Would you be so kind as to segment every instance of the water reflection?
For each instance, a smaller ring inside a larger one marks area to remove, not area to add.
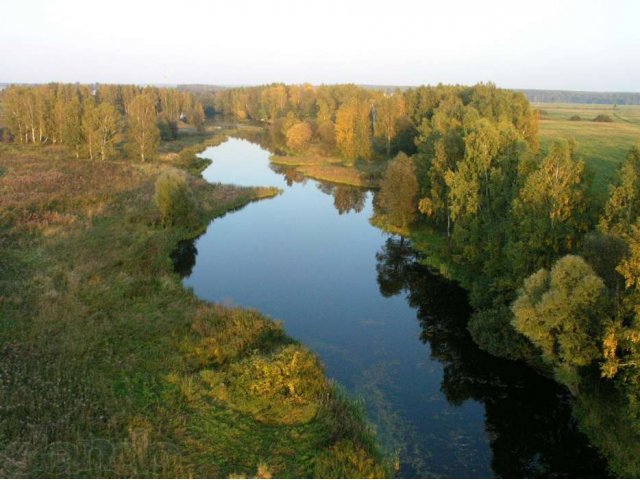
[[[322,192],[333,197],[333,204],[335,208],[340,215],[346,214],[352,211],[355,213],[359,213],[363,210],[367,200],[368,192],[366,189],[345,185],[333,184],[326,182],[318,182],[317,187]]]
[[[363,210],[367,200],[368,192],[366,189],[346,185],[332,184],[327,182],[317,181],[317,188],[324,193],[333,197],[333,205],[340,215],[352,212],[359,213]],[[271,170],[283,176],[288,187],[290,187],[294,184],[299,183],[303,184],[307,182],[307,178],[294,166],[290,166],[271,164],[270,166]]]
[[[275,164],[270,165],[271,170],[283,176],[288,187],[290,187],[295,183],[302,183],[306,182],[306,177],[298,170],[292,166],[279,165]]]
[[[452,405],[460,405],[471,399],[485,405],[485,423],[493,456],[491,466],[496,475],[502,477],[567,477],[599,478],[607,475],[606,465],[595,449],[590,446],[585,436],[578,431],[571,415],[570,399],[566,393],[552,381],[538,375],[523,364],[495,358],[479,350],[467,333],[466,324],[470,312],[465,291],[455,284],[436,274],[420,263],[419,256],[405,239],[390,236],[376,256],[376,271],[381,294],[389,296],[405,293],[409,303],[416,311],[422,329],[421,340],[430,345],[431,357],[444,365],[444,374],[440,389]]]
[[[184,278],[190,276],[195,265],[198,251],[195,245],[195,240],[193,239],[179,241],[177,247],[170,255],[172,260],[175,272]]]

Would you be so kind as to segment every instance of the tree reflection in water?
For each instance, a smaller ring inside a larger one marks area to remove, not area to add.
[[[571,400],[568,394],[554,382],[539,375],[522,363],[500,359],[486,354],[474,344],[467,331],[466,324],[471,312],[465,291],[455,283],[435,273],[420,262],[420,257],[407,240],[390,236],[376,256],[377,277],[381,294],[387,297],[405,292],[409,303],[416,311],[422,329],[421,340],[430,345],[431,355],[445,367],[441,390],[452,405],[460,405],[468,400],[478,401],[485,406],[485,427],[489,435],[492,454],[492,470],[499,477],[577,477],[590,478],[607,476],[606,463],[578,429],[571,414]]]
[[[326,182],[317,182],[317,188],[325,194],[333,196],[333,205],[340,215],[346,214],[351,212],[360,213],[364,208],[367,199],[368,193],[366,189],[345,185],[333,184]]]
[[[190,276],[195,265],[198,252],[195,243],[195,239],[190,239],[188,240],[183,240],[179,241],[177,246],[171,254],[174,270],[177,273],[183,278]]]
[[[349,213],[352,209],[356,214],[363,210],[367,196],[367,192],[363,190],[354,187],[338,185],[333,192],[334,200],[334,206],[340,214]]]
[[[294,183],[306,183],[306,177],[298,170],[295,167],[275,164],[270,164],[270,168],[276,173],[283,175],[287,184],[290,188]]]

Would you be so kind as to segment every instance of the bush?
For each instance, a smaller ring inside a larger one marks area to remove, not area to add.
[[[613,120],[609,115],[603,114],[599,114],[592,120],[595,122],[613,122]]]
[[[327,393],[329,386],[317,358],[303,347],[291,344],[266,355],[256,354],[232,364],[226,369],[200,370],[199,379],[210,397],[236,411],[250,415],[257,421],[269,425],[286,424],[290,425],[307,423],[315,417],[321,404],[320,399]]]
[[[195,199],[187,181],[186,175],[178,170],[172,170],[162,173],[158,178],[155,185],[155,202],[157,207],[160,212],[162,219],[163,225],[175,225],[189,227],[196,227],[199,223],[199,219],[198,210]]]
[[[569,118],[570,121],[580,121],[583,119],[578,115],[574,115]]]
[[[172,141],[178,139],[178,127],[176,122],[165,119],[163,119],[158,122],[158,128],[160,132],[160,136],[161,140],[166,141]]]

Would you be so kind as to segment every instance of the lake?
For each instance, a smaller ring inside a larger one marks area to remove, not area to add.
[[[282,195],[254,203],[211,222],[206,232],[192,243],[182,244],[174,259],[187,287],[206,300],[256,309],[283,322],[286,332],[316,352],[325,366],[326,374],[363,403],[384,447],[400,457],[400,477],[606,477],[606,465],[577,428],[571,416],[570,400],[564,390],[520,363],[494,358],[477,349],[465,329],[470,313],[465,290],[425,267],[407,240],[385,233],[368,223],[373,214],[373,192],[304,179],[269,164],[269,151],[247,141],[233,138],[218,146],[209,148],[201,156],[213,162],[202,174],[209,182],[256,186],[275,186],[283,189]]]

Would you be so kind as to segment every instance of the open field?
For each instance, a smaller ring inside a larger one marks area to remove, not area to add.
[[[626,157],[630,148],[640,141],[640,106],[624,106],[602,105],[562,104],[538,103],[533,106],[541,111],[540,124],[540,133],[541,147],[545,150],[554,139],[574,139],[578,144],[578,151],[594,174],[594,192],[599,196],[606,195],[608,186],[615,177],[617,167]],[[614,122],[597,122],[591,121],[599,114],[608,115]],[[579,116],[581,120],[569,120],[573,116]]]
[[[329,384],[315,355],[288,337],[277,323],[257,312],[208,304],[184,288],[169,256],[179,240],[196,234],[211,219],[254,200],[278,194],[276,189],[249,188],[208,184],[196,175],[188,181],[199,204],[202,226],[196,229],[162,226],[153,201],[155,181],[159,174],[178,165],[187,168],[186,155],[178,155],[179,163],[93,162],[73,159],[61,148],[0,145],[0,242],[3,251],[0,266],[0,476],[127,477],[222,477],[231,475],[300,477],[385,475],[373,441],[359,411]]]

